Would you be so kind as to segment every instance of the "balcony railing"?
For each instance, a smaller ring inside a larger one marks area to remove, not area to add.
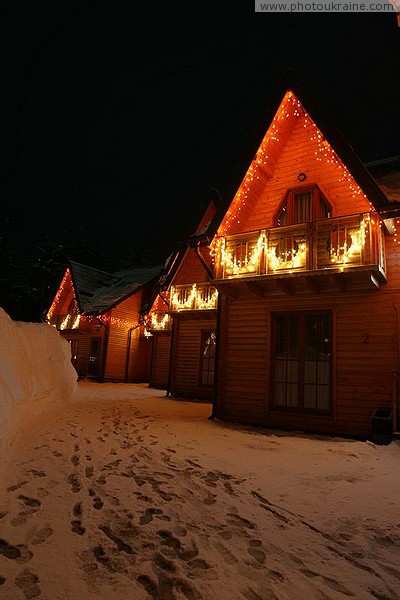
[[[169,315],[166,311],[153,311],[150,315],[147,325],[150,330],[163,331],[167,331],[171,329],[172,323],[171,319]]]
[[[173,311],[198,310],[206,310],[215,309],[217,305],[218,292],[214,286],[207,284],[191,284],[189,285],[179,285],[171,287],[170,302],[170,310]]]
[[[77,329],[79,326],[80,318],[80,314],[63,314],[61,315],[53,315],[50,320],[50,324],[57,328],[57,330],[66,330]]]
[[[261,275],[269,275],[329,269],[339,271],[351,268],[373,265],[383,272],[385,267],[383,237],[378,216],[374,213],[363,213],[282,227],[278,227],[218,238],[216,246],[216,279],[240,278]]]

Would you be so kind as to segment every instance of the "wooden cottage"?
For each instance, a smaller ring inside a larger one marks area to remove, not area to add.
[[[79,377],[102,381],[125,382],[148,382],[149,377],[151,350],[151,339],[146,334],[143,317],[148,305],[152,303],[154,291],[162,270],[161,266],[120,271],[112,274],[77,263],[71,262],[65,273],[59,288],[47,313],[47,321],[56,327],[71,345],[72,360]]]
[[[400,198],[391,196],[361,161],[315,99],[291,71],[286,76],[271,113],[270,124],[232,201],[226,209],[210,246],[214,264],[214,277],[208,281],[205,272],[196,273],[197,280],[219,290],[217,373],[213,416],[225,421],[332,434],[367,436],[371,434],[371,415],[379,408],[391,410],[393,372],[400,369],[400,219]],[[180,316],[176,330],[176,343],[186,361],[185,368],[190,370],[193,358],[185,348],[185,340],[207,326],[206,320],[198,326]],[[187,283],[183,269],[180,281]]]
[[[211,240],[208,231],[212,230],[217,214],[216,201],[212,198],[195,232],[170,258],[161,287],[160,292],[146,320],[153,337],[153,351],[151,365],[150,386],[167,390],[167,394],[174,397],[193,398],[205,401],[212,401],[214,397],[214,374],[216,339],[217,300],[218,294],[216,289],[210,282],[214,275],[212,260],[210,256],[209,244]]]

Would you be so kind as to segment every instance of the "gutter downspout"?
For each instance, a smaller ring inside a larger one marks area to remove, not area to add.
[[[160,290],[158,293],[160,297],[166,306],[169,308],[169,301],[165,298],[163,296]]]
[[[214,274],[207,263],[206,262],[204,258],[200,252],[200,242],[199,239],[194,247],[195,251],[195,252],[206,272],[210,280],[214,280]]]
[[[105,323],[98,317],[96,317],[96,319],[102,327],[104,327],[105,331],[103,341],[102,362],[102,366],[101,370],[100,381],[102,384],[104,381],[105,370],[106,364],[106,360],[108,345],[109,333],[109,329]]]
[[[175,328],[176,326],[175,319],[172,319],[171,343],[170,347],[169,366],[167,388],[165,396],[165,397],[169,397],[171,394],[171,379],[172,363],[173,351],[175,332]]]
[[[221,294],[218,292],[217,303],[216,330],[216,339],[215,358],[214,375],[212,407],[212,411],[208,418],[209,420],[213,420],[216,418],[216,414],[218,389],[218,384],[220,352],[220,334],[221,300]]]

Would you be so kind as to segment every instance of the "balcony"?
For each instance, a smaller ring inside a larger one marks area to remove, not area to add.
[[[171,319],[169,315],[166,311],[155,311],[150,314],[150,317],[147,324],[147,328],[151,331],[168,331],[172,328],[172,323]]]
[[[49,324],[53,326],[58,330],[67,330],[78,329],[80,321],[80,314],[63,314],[61,315],[55,315],[51,317]]]
[[[269,279],[282,280],[301,275],[310,282],[310,278],[326,274],[334,276],[345,272],[347,281],[350,274],[357,275],[367,274],[367,279],[373,278],[373,284],[379,287],[379,282],[386,280],[385,271],[384,242],[379,218],[374,212],[334,218],[282,227],[278,227],[218,238],[216,246],[216,281],[250,279],[260,281]]]
[[[172,286],[170,296],[170,312],[192,311],[209,310],[216,309],[217,305],[218,292],[216,288],[209,284],[195,284]]]

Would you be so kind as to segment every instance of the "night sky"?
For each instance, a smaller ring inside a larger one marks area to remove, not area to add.
[[[17,2],[12,10],[2,9],[2,140],[0,250],[7,255],[7,281],[20,276],[24,261],[35,260],[37,247],[45,259],[57,257],[54,281],[49,275],[44,283],[38,271],[36,289],[42,287],[40,302],[46,304],[47,294],[52,293],[65,257],[112,271],[134,262],[162,262],[181,239],[192,232],[214,187],[226,201],[234,194],[268,126],[266,117],[284,69],[292,66],[331,117],[364,162],[400,154],[400,31],[394,14],[254,14],[252,1],[238,11],[227,4],[216,13],[212,3],[160,4],[147,3],[147,10],[123,3],[25,3],[21,9]],[[35,318],[30,309],[15,316],[27,320]],[[5,300],[0,296],[0,306],[10,308],[10,292]]]

